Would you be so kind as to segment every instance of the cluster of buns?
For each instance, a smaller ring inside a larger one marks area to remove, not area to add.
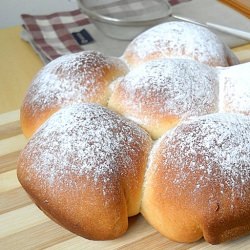
[[[128,217],[141,213],[149,223],[165,236],[175,241],[184,242],[193,242],[203,237],[210,243],[215,244],[246,234],[250,232],[250,86],[248,74],[250,64],[237,65],[238,61],[231,51],[210,31],[202,27],[183,22],[168,22],[152,28],[135,38],[128,46],[121,58],[106,56],[94,51],[86,51],[61,57],[46,65],[35,77],[26,95],[21,110],[21,124],[24,134],[31,138],[19,157],[17,172],[19,181],[40,209],[56,222],[73,232],[86,238],[96,240],[114,239],[125,233],[128,226]]]

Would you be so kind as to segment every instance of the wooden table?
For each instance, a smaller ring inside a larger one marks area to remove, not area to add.
[[[20,185],[16,177],[16,163],[20,150],[24,147],[27,142],[21,132],[19,124],[19,108],[25,92],[31,80],[37,71],[42,67],[42,63],[38,57],[32,50],[28,44],[19,39],[20,26],[0,31],[0,41],[1,47],[0,56],[0,72],[1,76],[0,87],[0,193],[0,249],[12,250],[17,249],[88,249],[198,249],[250,249],[250,235],[231,242],[227,242],[218,246],[212,246],[202,240],[192,244],[183,244],[170,241],[162,236],[149,225],[145,221],[140,215],[129,219],[129,229],[127,233],[119,239],[112,241],[97,242],[84,239],[73,234],[59,226],[45,216],[31,201]],[[249,45],[233,49],[242,61],[250,61],[250,43]]]

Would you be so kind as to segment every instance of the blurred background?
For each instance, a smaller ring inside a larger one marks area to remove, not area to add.
[[[76,9],[78,8],[77,4],[75,0],[31,0],[1,0],[0,15],[0,29],[21,24],[22,22],[20,15],[24,13],[31,13],[34,15],[46,14],[54,12],[62,11],[66,11]]]

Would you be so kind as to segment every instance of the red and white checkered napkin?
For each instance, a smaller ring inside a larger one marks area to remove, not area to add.
[[[25,14],[21,15],[24,22],[23,26],[26,32],[27,38],[32,44],[35,50],[41,53],[44,60],[52,60],[62,55],[81,51],[83,49],[81,47],[73,37],[70,30],[73,28],[78,27],[80,28],[89,23],[88,17],[80,12],[80,10],[74,10],[74,11],[54,13],[49,15],[39,15],[37,16]]]
[[[38,54],[45,63],[46,63],[62,55],[72,53],[78,52],[84,50],[85,46],[79,44],[72,34],[80,31],[84,28],[90,26],[89,18],[78,10],[72,11],[55,13],[47,15],[34,15],[22,14],[21,16],[24,22],[23,27],[22,38],[30,43],[33,48]],[[95,44],[99,46],[105,39],[96,34],[96,38],[94,35]],[[170,5],[175,5],[184,2],[191,1],[189,0],[169,0]],[[138,2],[138,0],[133,0],[132,3]],[[118,10],[113,8],[113,12]],[[133,9],[133,11],[138,11],[138,9]],[[111,41],[107,41],[108,45]],[[104,6],[107,10],[107,6]]]

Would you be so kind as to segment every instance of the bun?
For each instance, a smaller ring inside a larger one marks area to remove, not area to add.
[[[211,66],[228,66],[238,64],[239,61],[226,45],[222,43],[214,33],[203,27],[189,23],[176,21],[177,22],[167,22],[156,26],[148,30],[137,37],[129,44],[123,54],[123,58],[131,68],[133,68],[147,61],[163,58],[189,58]]]
[[[135,124],[123,118],[109,110],[96,104],[75,104],[64,108],[53,115],[37,132],[24,149],[20,157],[17,175],[21,183],[37,205],[51,218],[73,232],[89,239],[99,240],[116,238],[125,232],[128,226],[128,217],[138,214],[140,210],[142,187],[148,154],[151,147],[151,140],[149,135]]]
[[[161,139],[155,146],[151,155],[149,167],[147,171],[144,186],[144,193],[142,201],[142,212],[144,216],[157,230],[170,239],[181,242],[193,242],[204,236],[205,240],[213,244],[219,243],[249,232],[250,228],[250,134],[250,118],[242,115],[221,113],[208,115],[190,119],[185,121],[165,135]]]
[[[122,58],[107,57],[98,52],[87,51],[61,57],[46,65],[38,74],[33,81],[24,100],[21,110],[21,123],[24,134],[32,137],[21,153],[18,162],[17,173],[19,181],[40,209],[52,219],[69,230],[88,239],[99,240],[115,239],[127,231],[128,217],[142,212],[147,221],[164,235],[175,241],[192,242],[204,237],[209,243],[216,244],[250,232],[250,116],[250,93],[248,76],[250,68],[250,63],[228,67],[212,67],[211,65],[229,65],[237,62],[232,53],[210,32],[203,28],[181,22],[171,22],[153,28],[141,35],[129,44]]]
[[[162,59],[146,63],[129,72],[124,78],[120,78],[116,84],[109,100],[108,107],[130,119],[135,121],[148,131],[154,139],[158,138],[169,129],[175,126],[183,118],[194,115],[201,115],[218,111],[218,99],[219,87],[217,73],[214,69],[208,66],[192,60],[182,59]]]
[[[24,99],[21,109],[21,125],[25,136],[30,137],[43,122],[56,111],[63,107],[73,103],[86,102],[96,103],[106,105],[109,94],[109,85],[114,80],[127,72],[127,67],[119,58],[107,57],[98,52],[92,51],[86,51],[67,55],[58,58],[46,65],[37,75],[32,82],[30,87]]]
[[[221,98],[220,96],[221,104],[221,108],[223,111],[241,113],[246,115],[250,115],[250,82],[249,77],[250,63],[247,63],[235,66],[226,68],[220,68],[219,76],[220,80],[221,88]]]

